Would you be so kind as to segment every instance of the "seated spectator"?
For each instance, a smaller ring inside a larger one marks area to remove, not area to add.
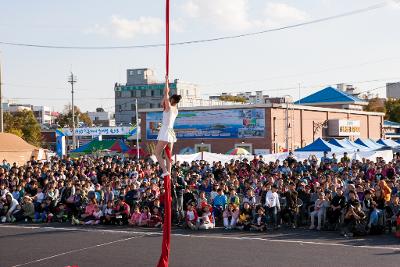
[[[78,218],[73,217],[72,220],[72,224],[83,224],[86,222],[94,219],[93,212],[94,214],[97,204],[97,202],[95,198],[93,198],[89,200],[89,202],[85,208],[85,209],[84,213],[80,215],[80,219]]]
[[[192,204],[188,204],[186,212],[186,216],[185,219],[186,226],[192,230],[196,230],[197,227],[196,227],[198,216],[197,212],[193,205]]]
[[[232,203],[229,203],[227,208],[224,210],[223,215],[223,223],[226,230],[228,230],[235,229],[236,225],[239,215],[239,210],[236,204]]]
[[[116,224],[123,225],[128,224],[128,220],[130,215],[130,206],[124,201],[124,197],[122,196],[120,196],[114,208],[114,212]]]
[[[348,205],[345,215],[344,220],[342,234],[347,237],[351,237],[355,235],[364,235],[366,232],[366,223],[365,221],[366,217],[364,213],[361,209],[361,205],[357,202],[355,207],[351,204]]]
[[[330,226],[333,226],[335,229],[339,221],[342,214],[342,211],[346,204],[345,197],[344,198],[342,187],[340,187],[336,189],[336,194],[333,198],[331,202],[330,206],[327,210],[327,214],[326,215]]]
[[[389,230],[391,231],[393,226],[396,226],[397,217],[400,215],[400,205],[399,196],[397,193],[396,195],[392,195],[392,199],[390,204],[389,205],[386,209],[386,215],[388,219],[389,223]]]
[[[230,194],[228,198],[227,199],[227,204],[235,204],[237,206],[241,205],[240,204],[240,200],[238,196],[237,195],[236,190],[232,188],[230,191]]]
[[[201,216],[198,217],[197,228],[201,230],[205,230],[214,228],[214,221],[213,216],[211,210],[212,209],[211,205],[207,204],[203,207]]]
[[[132,226],[141,226],[141,214],[139,206],[135,206],[133,213],[131,215],[130,219],[128,221],[129,225]]]
[[[13,198],[12,194],[7,192],[5,196],[5,199],[2,213],[1,222],[3,223],[7,222],[11,222],[15,221],[15,219],[13,215],[19,211],[20,209],[20,207],[18,201]]]
[[[14,218],[15,216],[16,221],[24,221],[22,220],[29,221],[33,221],[35,213],[35,209],[31,198],[28,196],[24,196],[21,205],[21,210],[20,210],[16,213],[14,213]]]
[[[111,224],[115,222],[115,214],[113,206],[113,201],[111,200],[109,200],[106,205],[103,209],[103,216],[101,219],[101,223],[104,224]]]
[[[142,211],[141,214],[140,222],[140,226],[149,226],[149,221],[151,217],[151,213],[149,207],[145,206]]]
[[[251,225],[251,229],[254,230],[259,231],[261,232],[266,230],[267,222],[265,215],[265,211],[263,207],[259,207],[255,216],[252,224]]]
[[[197,204],[196,209],[199,211],[201,211],[204,206],[204,205],[208,204],[208,199],[207,201],[206,195],[204,191],[201,191],[197,200]]]
[[[149,227],[156,228],[161,228],[162,226],[162,218],[157,207],[153,207],[153,211],[150,218],[149,217],[148,225]]]
[[[241,230],[246,230],[246,231],[250,230],[251,224],[253,221],[253,211],[249,203],[244,201],[243,206],[240,210],[239,216],[237,224],[237,228]]]
[[[99,224],[101,219],[103,215],[103,214],[99,206],[100,205],[96,205],[91,219],[86,221],[84,224],[87,225],[95,225]]]
[[[253,189],[249,189],[249,191],[248,189],[246,195],[243,199],[243,203],[246,202],[250,205],[251,208],[255,208],[257,203],[257,198],[256,200],[255,194]]]
[[[322,221],[324,217],[325,213],[325,210],[327,206],[325,198],[325,194],[324,192],[320,192],[318,196],[320,197],[315,201],[314,207],[314,211],[310,213],[311,221],[310,230],[316,229],[315,228],[315,217],[319,218],[318,219],[318,221],[317,230],[321,230],[322,225]]]

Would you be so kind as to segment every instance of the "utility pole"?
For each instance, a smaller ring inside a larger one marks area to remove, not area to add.
[[[1,74],[2,74],[1,70],[2,72],[1,66],[1,62],[0,60],[0,132],[3,133],[4,131],[3,114],[3,106],[2,89],[2,76]]]
[[[71,85],[72,104],[72,141],[73,143],[72,148],[74,149],[76,148],[75,131],[75,116],[74,99],[74,83],[77,83],[76,76],[75,77],[71,71],[69,78],[68,79],[68,83],[72,84]]]
[[[289,120],[288,115],[289,115],[288,110],[288,101],[289,100],[285,99],[286,105],[285,116],[285,120],[286,128],[285,126],[286,134],[286,151],[289,152],[289,127],[288,129],[289,124]]]
[[[137,159],[139,160],[140,153],[139,152],[140,147],[139,144],[139,127],[138,110],[138,100],[136,97],[135,102],[135,110],[136,116],[135,114],[136,120],[136,139],[137,145],[136,143],[137,151]]]

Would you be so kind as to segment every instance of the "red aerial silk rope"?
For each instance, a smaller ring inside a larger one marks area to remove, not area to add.
[[[164,197],[164,215],[163,232],[161,254],[157,267],[168,267],[169,263],[170,246],[171,230],[171,208],[172,204],[171,193],[171,179],[170,175],[166,175],[168,176],[164,176],[164,188],[165,192]],[[166,83],[168,83],[169,67],[169,0],[166,0]],[[171,162],[172,160],[171,151],[168,145],[165,148],[165,154]]]

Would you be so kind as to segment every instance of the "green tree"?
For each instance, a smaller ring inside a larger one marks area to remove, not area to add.
[[[225,96],[221,96],[218,98],[222,101],[236,102],[243,103],[244,103],[248,100],[244,97],[240,96],[224,95]]]
[[[71,107],[69,106],[65,106],[64,111],[57,117],[56,122],[61,127],[66,127],[64,126],[72,127],[72,114]],[[74,110],[75,116],[75,127],[78,127],[78,121],[83,123],[88,126],[92,126],[92,121],[88,115],[87,112],[83,114],[79,108],[75,106]]]
[[[35,146],[40,146],[42,140],[40,124],[39,124],[31,110],[25,110],[12,113],[5,113],[4,115],[5,131],[19,136],[29,143]]]
[[[368,104],[364,109],[365,111],[376,112],[381,112],[386,113],[386,108],[385,101],[380,98],[376,97],[369,99],[368,100]]]
[[[385,119],[396,122],[400,122],[400,99],[389,99],[385,102],[385,106],[386,112]]]

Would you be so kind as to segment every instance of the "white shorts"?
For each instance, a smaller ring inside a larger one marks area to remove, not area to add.
[[[168,128],[162,127],[161,128],[158,134],[157,140],[160,141],[164,141],[170,143],[174,143],[177,141],[175,133],[173,129],[172,128]]]

